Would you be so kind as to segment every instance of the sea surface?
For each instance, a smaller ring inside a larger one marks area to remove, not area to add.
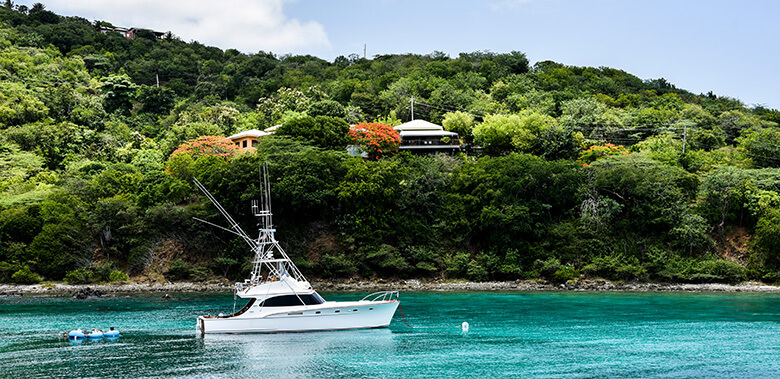
[[[731,377],[780,378],[780,295],[747,293],[459,292],[401,292],[401,306],[388,329],[302,333],[198,336],[194,330],[197,315],[233,311],[233,294],[173,294],[169,301],[154,295],[76,300],[70,298],[0,297],[0,378],[91,377],[293,378],[368,377],[372,378],[551,377],[574,378],[584,377],[629,378],[663,377],[708,378]],[[120,339],[73,343],[59,337],[62,332],[77,328],[100,328],[106,330],[112,325],[121,331]],[[363,298],[364,293],[322,293],[327,300],[351,300]],[[471,324],[467,333],[460,328],[463,321]]]

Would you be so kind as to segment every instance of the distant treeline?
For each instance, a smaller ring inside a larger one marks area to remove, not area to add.
[[[184,42],[168,31],[161,39],[150,31],[139,31],[134,39],[101,30],[111,23],[57,15],[38,2],[30,9],[7,2],[0,10],[0,281],[23,283],[64,279],[73,283],[138,279],[198,280],[246,277],[250,255],[241,238],[193,220],[193,216],[221,224],[218,212],[190,185],[197,176],[247,230],[254,228],[248,201],[258,197],[258,166],[268,161],[278,236],[303,272],[314,277],[429,277],[480,280],[548,279],[561,282],[586,276],[620,280],[696,282],[780,279],[780,112],[711,93],[695,95],[661,79],[643,80],[618,69],[568,66],[548,60],[531,65],[523,53],[472,52],[450,57],[444,53],[340,57],[331,62],[311,56],[278,56],[268,52],[249,54]],[[415,98],[414,115],[456,131],[471,149],[457,156],[417,156],[384,152],[377,160],[348,156],[348,124],[372,122],[394,125],[411,119],[411,98]],[[218,151],[215,140],[200,136],[221,136],[282,124],[275,135],[261,139],[255,152]]]

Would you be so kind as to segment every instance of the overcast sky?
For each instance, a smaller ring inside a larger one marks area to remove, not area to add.
[[[379,54],[444,52],[455,58],[459,53],[486,50],[500,53],[512,51],[525,52],[532,63],[551,60],[568,65],[619,68],[643,79],[664,78],[678,87],[697,93],[712,91],[718,95],[740,99],[747,105],[760,105],[780,109],[780,6],[780,0],[497,0],[473,1],[441,0],[136,0],[119,2],[100,0],[41,0],[49,10],[62,15],[77,15],[92,20],[108,21],[118,26],[132,26],[172,32],[185,41],[196,41],[224,49],[235,48],[248,54],[262,50],[280,54],[311,54],[331,61],[339,55],[363,54],[364,43],[369,57]],[[16,0],[16,4],[32,5],[35,1]]]

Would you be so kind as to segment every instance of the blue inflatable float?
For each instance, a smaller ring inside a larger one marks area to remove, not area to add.
[[[103,339],[116,339],[120,337],[119,331],[111,327],[109,331],[104,332],[99,329],[92,329],[88,332],[85,332],[81,329],[73,330],[67,333],[67,338],[72,341],[94,340]]]
[[[118,338],[119,336],[119,331],[114,329],[112,326],[109,331],[106,331],[103,335],[104,338],[109,339]]]
[[[85,335],[81,329],[76,329],[78,330],[73,330],[68,333],[68,338],[71,340],[75,340],[84,339],[85,337]]]
[[[85,336],[89,339],[101,339],[103,338],[103,334],[102,330],[98,329],[93,329]]]

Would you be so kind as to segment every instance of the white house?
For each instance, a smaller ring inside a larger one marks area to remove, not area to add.
[[[402,141],[399,147],[399,151],[409,151],[413,153],[422,155],[439,153],[452,154],[460,151],[460,142],[457,133],[445,131],[442,126],[418,119],[393,127],[399,133]]]

